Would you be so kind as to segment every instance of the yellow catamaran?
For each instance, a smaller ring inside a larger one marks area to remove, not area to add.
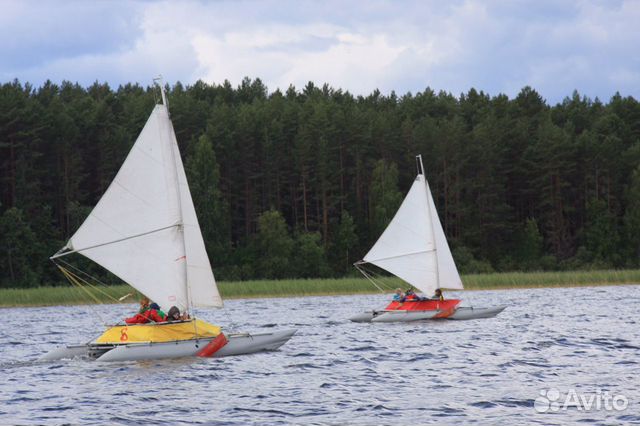
[[[159,84],[163,103],[156,105],[143,129],[113,181],[85,221],[62,249],[51,258],[70,281],[79,284],[82,278],[65,266],[61,258],[74,253],[81,254],[107,269],[168,311],[174,305],[182,312],[193,313],[194,308],[222,307],[223,303],[217,288],[205,247],[168,110],[163,84]],[[277,349],[291,338],[295,330],[253,334],[223,334],[220,328],[199,319],[190,319],[178,322],[112,326],[96,339],[86,344],[67,346],[55,349],[43,357],[48,360],[81,356],[86,356],[99,361],[115,361],[164,358],[201,355],[212,356],[235,355]]]

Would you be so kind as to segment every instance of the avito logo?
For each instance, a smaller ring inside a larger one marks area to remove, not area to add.
[[[570,389],[564,394],[557,389],[553,388],[540,390],[540,395],[534,400],[534,408],[538,413],[555,412],[572,408],[581,411],[597,411],[601,410],[610,411],[624,411],[628,406],[628,398],[621,394],[611,394],[607,391],[597,390],[593,393],[578,393],[575,389]]]

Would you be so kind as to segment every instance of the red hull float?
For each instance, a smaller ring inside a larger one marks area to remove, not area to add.
[[[405,301],[404,303],[393,301],[383,310],[387,311],[440,311],[432,318],[446,318],[452,315],[461,301],[462,300],[456,299],[443,300],[445,301],[435,300]]]

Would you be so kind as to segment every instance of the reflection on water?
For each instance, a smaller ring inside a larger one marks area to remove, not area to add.
[[[61,343],[86,342],[102,331],[101,318],[120,318],[130,313],[136,306],[118,306],[2,309],[3,323],[0,332],[0,424],[251,424],[495,424],[640,423],[638,379],[640,375],[640,329],[637,324],[640,286],[465,292],[466,301],[476,306],[510,305],[495,319],[387,324],[357,324],[345,319],[365,309],[385,306],[387,295],[238,300],[228,301],[224,310],[200,312],[200,317],[236,331],[256,331],[295,327],[300,331],[277,352],[219,359],[188,359],[102,364],[81,360],[41,363],[36,358]],[[533,401],[549,388],[591,395],[599,391],[624,395],[630,402],[624,411],[580,410],[575,407],[542,414],[535,410]]]

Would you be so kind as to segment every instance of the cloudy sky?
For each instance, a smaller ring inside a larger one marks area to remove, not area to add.
[[[0,0],[0,83],[16,79],[38,85],[48,79],[57,82],[69,80],[86,86],[97,80],[116,86],[130,81],[148,85],[160,73],[170,85],[178,81],[189,84],[199,80],[218,83],[228,80],[236,86],[245,76],[262,79],[271,91],[293,85],[301,89],[309,80],[317,84],[327,83],[355,94],[366,94],[377,88],[384,93],[418,92],[428,87],[457,95],[473,87],[493,95],[504,93],[513,98],[525,84],[534,87],[551,103],[559,102],[575,90],[589,97],[607,101],[615,92],[640,98],[640,0],[579,0],[450,0],[378,0],[358,1],[340,0],[132,1]]]

